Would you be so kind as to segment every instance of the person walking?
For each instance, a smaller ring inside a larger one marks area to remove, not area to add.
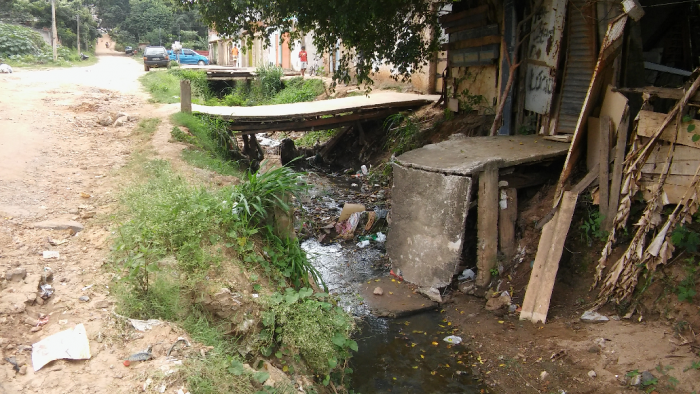
[[[237,66],[237,62],[239,53],[239,48],[238,50],[237,45],[234,44],[231,50],[232,64],[235,68]]]
[[[304,45],[303,47],[302,45],[301,50],[299,53],[299,57],[301,62],[301,75],[303,79],[308,65],[307,60],[307,56],[308,56]]]

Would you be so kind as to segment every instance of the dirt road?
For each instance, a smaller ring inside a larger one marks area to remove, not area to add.
[[[154,388],[166,387],[168,393],[177,392],[177,358],[125,368],[122,362],[129,354],[141,351],[154,344],[154,354],[165,353],[181,333],[165,324],[146,332],[139,332],[112,313],[113,300],[109,294],[109,270],[101,268],[106,261],[110,231],[107,215],[115,208],[117,170],[124,166],[133,148],[131,133],[140,119],[153,117],[158,109],[148,103],[137,79],[143,72],[141,66],[132,59],[104,47],[100,41],[100,60],[95,66],[45,70],[18,69],[14,74],[0,74],[0,243],[0,340],[0,393],[98,393],[131,392],[142,387],[152,373],[159,373],[151,381]],[[31,365],[32,344],[55,333],[85,324],[92,358],[82,361],[58,360],[35,372]],[[37,295],[37,286],[42,283],[42,273],[52,272],[55,293],[45,301]],[[129,121],[119,128],[97,124],[98,116],[128,114]],[[77,221],[84,229],[75,233],[55,226],[66,221]],[[38,228],[33,224],[49,220],[54,221],[53,228]],[[60,258],[44,258],[43,251],[59,252]],[[17,361],[19,372],[5,359],[12,357]]]

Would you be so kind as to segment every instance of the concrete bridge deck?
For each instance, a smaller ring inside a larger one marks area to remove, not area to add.
[[[231,130],[236,130],[240,134],[251,134],[275,131],[300,131],[329,129],[365,120],[383,118],[398,112],[432,103],[438,100],[440,96],[436,95],[425,95],[391,92],[378,92],[365,95],[309,102],[275,105],[247,107],[232,107],[192,105],[192,112],[219,117],[230,122]]]

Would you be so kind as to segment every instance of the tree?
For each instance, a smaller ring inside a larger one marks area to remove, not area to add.
[[[150,32],[156,32],[157,35],[160,28],[163,35],[168,34],[171,30],[173,18],[173,11],[161,0],[130,0],[130,13],[121,25],[121,29],[126,31],[134,36],[140,41]]]
[[[438,36],[430,33],[438,28],[437,11],[451,0],[439,0],[435,2],[427,0],[221,0],[179,0],[187,7],[198,7],[205,22],[215,27],[218,32],[237,38],[244,37],[250,46],[254,36],[260,32],[267,41],[274,31],[288,32],[293,40],[300,39],[304,32],[314,31],[314,46],[325,52],[334,52],[341,42],[345,49],[340,60],[340,66],[333,79],[349,82],[350,78],[348,71],[352,63],[358,82],[371,84],[370,74],[378,69],[379,64],[387,62],[394,66],[396,74],[404,79],[410,78],[411,73],[422,68],[423,64],[438,50]]]

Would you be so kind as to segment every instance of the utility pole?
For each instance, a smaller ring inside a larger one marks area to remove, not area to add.
[[[57,33],[55,17],[55,0],[51,0],[52,22],[52,40],[53,56],[53,60],[57,62],[57,39],[58,41]]]
[[[80,40],[80,26],[79,15],[80,14],[76,15],[77,21],[77,47],[78,53],[79,55],[81,51]]]

